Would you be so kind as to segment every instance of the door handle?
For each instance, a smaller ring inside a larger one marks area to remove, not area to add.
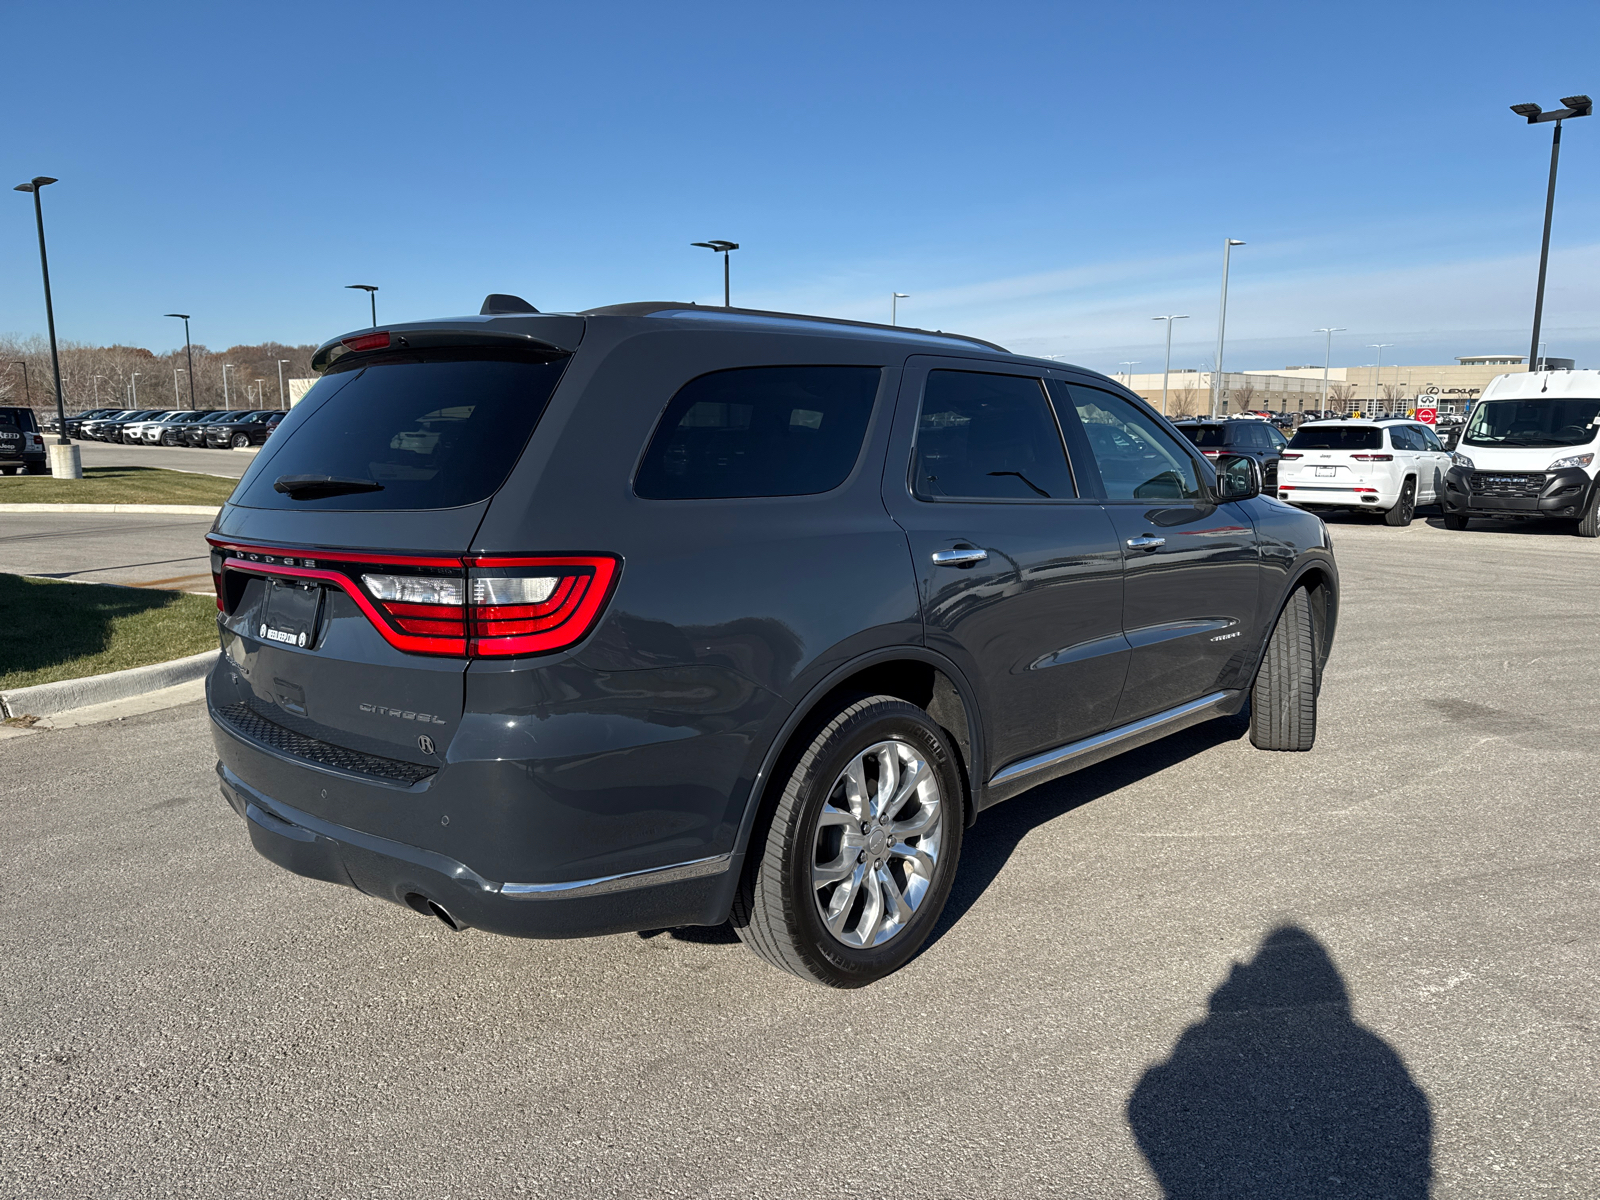
[[[1146,536],[1140,536],[1127,539],[1126,544],[1128,548],[1133,549],[1152,550],[1165,545],[1165,539],[1160,537]]]
[[[986,561],[988,556],[986,550],[973,548],[940,550],[932,553],[932,561],[936,566],[967,567]]]

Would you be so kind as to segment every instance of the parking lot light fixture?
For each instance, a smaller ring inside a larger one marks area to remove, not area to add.
[[[1217,417],[1223,389],[1223,359],[1227,295],[1231,250],[1235,246],[1241,246],[1247,244],[1241,240],[1225,238],[1224,268],[1222,275],[1221,295],[1219,307],[1217,347],[1212,388],[1212,416]]]
[[[714,239],[709,241],[692,243],[695,247],[707,248],[722,254],[724,266],[724,308],[731,307],[730,273],[729,268],[729,256],[731,252],[740,248],[739,244],[726,240]]]
[[[1127,380],[1127,385],[1132,391],[1131,378],[1131,366],[1136,365],[1141,365],[1142,360],[1127,360],[1119,363],[1120,366],[1129,369],[1124,372]]]
[[[1170,372],[1170,362],[1172,331],[1172,323],[1178,319],[1188,319],[1188,315],[1166,315],[1152,318],[1154,320],[1167,322],[1162,394],[1162,415],[1167,417],[1168,397],[1168,379]]]
[[[1346,327],[1322,327],[1313,332],[1322,332],[1326,335],[1322,401],[1321,407],[1322,411],[1327,411],[1329,398],[1329,366],[1331,358],[1331,333],[1336,332],[1347,331]]]
[[[137,399],[136,380],[140,372],[132,372],[130,375],[130,387],[131,407],[137,411]]]
[[[175,407],[180,407],[181,403],[178,384],[178,376],[185,371],[181,368],[176,368],[173,373],[174,375],[174,401]]]
[[[231,409],[231,403],[229,397],[229,385],[228,374],[229,370],[233,369],[233,364],[224,364],[222,368],[224,392],[224,409]]]
[[[186,352],[188,364],[187,371],[189,382],[189,406],[192,411],[195,407],[194,386],[194,377],[189,325],[190,316],[187,314],[169,313],[164,316],[183,320],[185,327]]]
[[[903,298],[909,298],[909,294],[894,292],[891,293],[891,326],[897,325],[897,300]]]
[[[1373,405],[1377,405],[1380,399],[1381,371],[1381,349],[1394,346],[1391,342],[1382,344],[1367,344],[1367,348],[1374,348],[1378,350],[1377,361],[1375,368]]]
[[[278,373],[278,389],[280,404],[280,410],[286,410],[287,406],[285,402],[283,383],[283,374],[282,369],[284,365],[293,360],[276,360]]]
[[[1562,125],[1563,120],[1589,116],[1592,112],[1593,104],[1591,98],[1585,95],[1574,95],[1561,99],[1562,108],[1545,113],[1538,104],[1526,103],[1511,105],[1511,111],[1524,118],[1530,125],[1548,122],[1554,122],[1551,156],[1530,349],[1528,361],[1531,368],[1535,364],[1538,354],[1549,247]]]
[[[43,226],[41,192],[42,188],[59,181],[53,177],[38,176],[27,182],[16,186],[13,190],[32,194],[35,208],[47,320],[58,413],[58,432],[57,445],[65,446],[73,444],[67,435],[61,372],[53,314],[53,305],[49,280],[45,235]],[[81,477],[81,472],[71,477]]]
[[[346,290],[362,290],[368,294],[371,307],[371,327],[376,329],[375,293],[381,289],[376,285],[346,285]]]

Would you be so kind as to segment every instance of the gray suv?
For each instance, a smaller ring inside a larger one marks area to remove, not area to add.
[[[478,316],[369,329],[326,343],[314,358],[320,378],[245,473],[210,534],[223,654],[207,685],[222,790],[262,855],[301,875],[355,888],[460,928],[529,937],[573,937],[726,921],[768,963],[829,986],[862,986],[905,964],[929,937],[952,885],[964,833],[983,810],[1061,775],[1198,722],[1250,710],[1250,738],[1264,750],[1308,750],[1337,611],[1337,571],[1322,521],[1260,494],[1259,467],[1246,457],[1207,458],[1135,396],[1105,377],[960,336],[784,314],[655,302],[543,315],[515,297],[491,296]]]

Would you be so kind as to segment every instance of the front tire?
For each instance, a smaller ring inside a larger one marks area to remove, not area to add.
[[[783,787],[762,844],[752,835],[753,860],[733,904],[732,923],[742,941],[762,960],[809,981],[838,988],[862,987],[890,974],[915,956],[932,932],[947,899],[958,862],[964,825],[961,783],[947,735],[920,707],[880,694],[851,702],[811,738],[782,781]]]
[[[1252,689],[1250,739],[1257,749],[1280,751],[1308,751],[1313,747],[1316,733],[1318,683],[1314,629],[1309,593],[1299,588],[1290,597],[1278,619]]]
[[[240,449],[248,447],[250,443],[248,435],[241,433],[237,433],[232,436],[230,445],[235,449]]]
[[[1575,531],[1579,537],[1594,538],[1600,535],[1600,484],[1591,488],[1591,500],[1585,513],[1577,522]]]
[[[1447,511],[1444,516],[1444,525],[1447,530],[1462,531],[1468,529],[1469,518],[1464,515],[1455,514]]]
[[[1406,527],[1411,524],[1415,513],[1416,481],[1409,477],[1403,485],[1400,497],[1396,504],[1383,515],[1384,524],[1391,527]]]

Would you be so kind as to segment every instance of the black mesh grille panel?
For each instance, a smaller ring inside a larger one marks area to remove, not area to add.
[[[244,736],[282,753],[334,768],[411,785],[436,773],[436,768],[374,755],[342,747],[301,734],[266,719],[242,702],[217,710],[217,715]]]
[[[1489,496],[1516,498],[1535,498],[1541,496],[1547,477],[1542,473],[1533,474],[1476,472],[1470,476],[1469,485],[1474,492]]]

